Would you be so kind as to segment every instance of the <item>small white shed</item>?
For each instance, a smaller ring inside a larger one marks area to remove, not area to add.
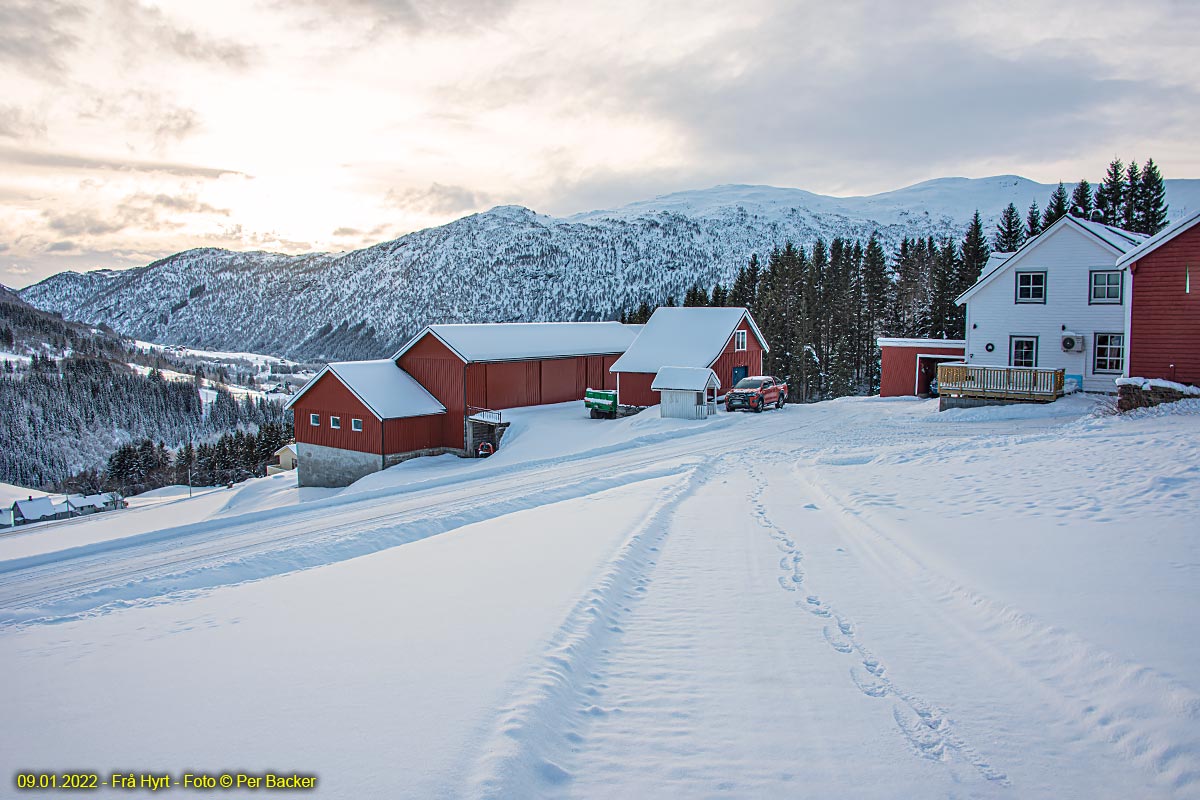
[[[660,393],[660,416],[664,418],[703,419],[716,413],[716,395],[721,385],[716,373],[710,368],[665,366],[658,370],[651,385],[652,390]]]

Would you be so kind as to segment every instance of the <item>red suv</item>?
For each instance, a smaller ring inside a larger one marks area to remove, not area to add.
[[[752,376],[741,379],[725,396],[726,411],[732,411],[736,409],[747,409],[760,413],[764,408],[773,404],[775,408],[782,408],[788,397],[788,388],[786,382],[771,376]]]

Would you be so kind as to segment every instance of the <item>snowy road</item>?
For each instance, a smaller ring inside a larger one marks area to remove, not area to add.
[[[1093,413],[1091,400],[1071,399],[1051,409],[935,415],[925,403],[856,400],[729,418],[695,436],[650,436],[601,449],[496,466],[460,482],[434,480],[207,523],[0,566],[0,662],[11,672],[0,699],[8,711],[0,768],[53,767],[58,753],[100,769],[152,756],[160,766],[297,765],[321,774],[321,797],[1200,797],[1200,642],[1190,621],[1200,616],[1200,549],[1193,518],[1200,501],[1200,404],[1122,419]]]

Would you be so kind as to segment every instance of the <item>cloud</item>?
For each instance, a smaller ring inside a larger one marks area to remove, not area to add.
[[[46,125],[39,117],[26,110],[14,105],[0,105],[0,137],[16,139],[30,138],[44,135],[46,131]]]
[[[332,235],[336,237],[355,237],[360,236],[364,233],[357,228],[347,227],[339,227],[332,232]]]
[[[307,27],[332,23],[342,27],[365,27],[368,34],[372,36],[398,31],[414,35],[447,34],[462,35],[497,24],[509,15],[517,5],[517,0],[301,0],[277,6],[291,12],[298,8],[303,13],[316,13],[321,21],[306,20]]]
[[[87,87],[84,99],[77,105],[76,114],[80,120],[97,120],[109,128],[120,126],[133,133],[145,134],[153,144],[156,151],[161,151],[169,144],[183,139],[199,130],[201,123],[197,110],[178,105],[160,92],[143,88],[114,93],[108,93]]]
[[[391,189],[386,193],[385,201],[389,206],[434,215],[445,215],[478,210],[491,202],[491,195],[461,186],[453,185],[446,185],[435,182],[425,188]]]
[[[6,63],[22,71],[47,76],[59,75],[64,69],[62,55],[74,49],[80,40],[71,27],[88,16],[82,6],[55,0],[7,0],[0,4],[0,63]]]
[[[114,171],[138,173],[162,173],[185,177],[218,178],[224,175],[246,175],[236,170],[175,163],[96,157],[68,153],[33,150],[0,145],[0,164],[40,167],[68,171]]]
[[[179,217],[186,214],[229,216],[231,210],[217,208],[199,200],[195,194],[186,193],[177,195],[138,193],[129,196],[106,212],[94,208],[68,211],[44,210],[42,215],[48,228],[60,235],[77,237],[81,236],[100,237],[132,229],[147,231],[171,231],[183,227]]]
[[[59,252],[78,252],[79,248],[73,241],[59,241],[51,244],[46,248],[46,251],[54,253]]]

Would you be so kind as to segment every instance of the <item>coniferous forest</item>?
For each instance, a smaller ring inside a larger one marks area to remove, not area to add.
[[[966,313],[954,301],[978,279],[992,252],[1012,253],[1066,214],[1152,236],[1168,224],[1163,177],[1151,158],[1142,167],[1113,160],[1100,186],[1081,180],[1071,192],[1060,182],[1042,211],[1035,201],[1022,220],[1019,210],[1010,203],[992,232],[985,231],[978,210],[961,239],[905,238],[893,253],[885,253],[875,235],[865,242],[850,240],[817,241],[807,248],[788,242],[774,248],[763,264],[755,254],[729,286],[692,287],[683,298],[683,306],[743,306],[749,309],[772,347],[764,359],[764,371],[788,380],[793,403],[879,392],[880,353],[875,340],[880,336],[962,339]],[[625,322],[644,323],[654,310],[648,301],[620,317]],[[661,305],[676,306],[676,298],[668,297]]]

